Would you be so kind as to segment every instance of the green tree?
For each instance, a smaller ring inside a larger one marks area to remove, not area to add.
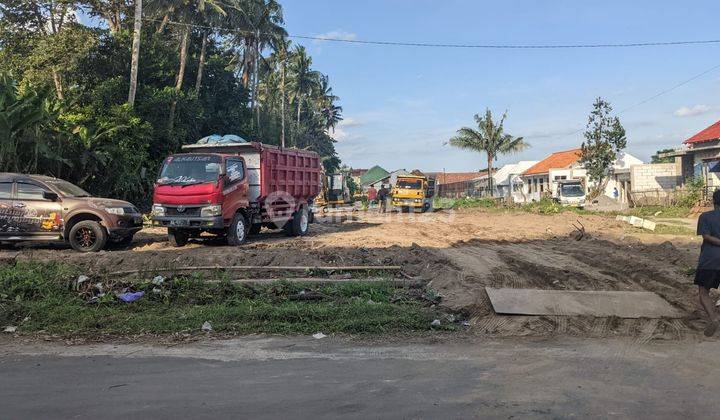
[[[622,151],[627,146],[626,133],[617,116],[612,116],[612,108],[609,102],[597,97],[590,114],[584,135],[585,139],[581,146],[582,150],[579,162],[584,166],[591,180],[596,181],[600,187],[612,162],[616,160],[618,152]]]
[[[674,161],[674,157],[661,157],[658,155],[665,153],[673,152],[675,150],[671,148],[667,148],[667,149],[658,150],[651,158],[651,163],[655,164],[662,163],[673,163]]]
[[[450,145],[460,148],[486,154],[487,155],[488,177],[488,185],[489,189],[492,193],[494,187],[493,182],[493,163],[497,157],[503,154],[513,153],[521,151],[529,147],[528,143],[524,141],[523,137],[516,137],[504,132],[504,123],[508,113],[503,114],[499,122],[494,122],[491,110],[487,108],[484,116],[477,114],[474,117],[477,124],[478,128],[463,127],[457,131],[457,135],[449,140]]]

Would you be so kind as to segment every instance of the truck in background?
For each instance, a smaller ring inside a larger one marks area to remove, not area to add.
[[[586,189],[582,179],[566,179],[564,180],[559,180],[555,200],[560,204],[566,206],[584,207],[586,199]]]
[[[351,204],[352,202],[347,182],[347,178],[345,174],[340,172],[338,173],[328,174],[326,178],[327,185],[326,196],[327,194],[326,201],[329,206],[339,206]]]
[[[289,235],[300,236],[306,234],[311,220],[311,203],[320,192],[322,171],[319,155],[315,152],[277,147],[256,142],[235,141],[200,142],[196,144],[183,146],[184,153],[169,156],[163,164],[154,188],[152,220],[168,229],[168,239],[173,246],[184,246],[189,238],[198,236],[204,232],[226,237],[229,245],[239,245],[245,242],[249,234],[258,234],[263,226],[272,229],[282,228]]]
[[[434,180],[424,175],[418,175],[413,174],[409,175],[399,175],[392,191],[392,204],[394,208],[398,209],[402,212],[413,211],[425,212],[431,210],[433,202],[435,190],[435,185]]]

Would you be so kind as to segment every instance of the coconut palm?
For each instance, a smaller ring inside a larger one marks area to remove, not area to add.
[[[134,104],[137,87],[137,80],[139,61],[142,21],[142,0],[135,0],[134,23],[133,38],[132,51],[131,66],[130,85],[128,97],[128,104],[132,107]]]
[[[333,94],[329,81],[329,77],[321,74],[314,93],[314,102],[322,119],[325,130],[334,130],[335,126],[342,120],[342,107],[334,104],[340,98]]]
[[[290,59],[289,69],[291,90],[290,97],[291,101],[295,104],[297,112],[297,124],[300,124],[302,108],[306,98],[310,97],[317,85],[320,78],[320,73],[316,71],[312,70],[312,59],[307,53],[306,49],[302,46],[298,46],[294,49]]]
[[[487,108],[484,116],[477,114],[474,116],[478,129],[467,127],[463,127],[457,131],[457,135],[449,140],[450,144],[456,147],[481,153],[485,152],[487,156],[488,174],[488,187],[491,195],[494,189],[492,174],[493,176],[493,163],[498,156],[504,154],[518,152],[523,150],[529,146],[522,137],[515,137],[504,132],[504,122],[508,113],[504,113],[498,123],[494,122],[491,110]]]

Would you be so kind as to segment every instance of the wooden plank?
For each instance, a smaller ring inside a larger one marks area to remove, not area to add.
[[[614,291],[575,291],[520,289],[498,289],[485,287],[496,314],[531,315],[580,316],[608,317],[613,316],[623,318],[681,318],[683,314],[654,292]]]
[[[189,267],[152,268],[112,272],[107,275],[118,276],[146,273],[160,273],[190,271],[200,271],[223,270],[231,271],[254,270],[287,271],[398,271],[403,268],[400,266],[328,266],[330,267],[312,266],[193,266]]]
[[[366,278],[352,278],[344,279],[322,278],[315,278],[307,277],[305,278],[254,278],[243,278],[230,280],[230,282],[238,284],[271,284],[281,281],[293,283],[333,284],[350,283],[379,283],[388,282],[397,287],[409,287],[411,288],[423,286],[423,281],[408,279],[391,279],[374,277]],[[219,280],[207,280],[208,283],[215,283],[220,282]]]

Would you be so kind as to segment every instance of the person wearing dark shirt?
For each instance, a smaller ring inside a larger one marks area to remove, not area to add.
[[[713,195],[714,210],[701,214],[698,221],[697,234],[702,236],[703,240],[694,282],[698,286],[700,303],[706,312],[709,318],[709,323],[705,330],[705,335],[709,337],[714,335],[720,324],[720,317],[709,294],[710,289],[717,289],[720,285],[720,190],[716,190]]]
[[[380,207],[382,213],[385,213],[387,208],[387,201],[389,194],[390,196],[390,192],[388,189],[385,185],[382,185],[380,189],[377,194],[377,200],[379,201]]]

